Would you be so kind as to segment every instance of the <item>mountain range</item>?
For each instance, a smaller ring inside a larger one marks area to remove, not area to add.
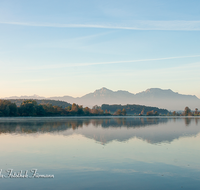
[[[75,98],[71,96],[51,97],[47,98],[36,95],[30,96],[19,96],[21,97],[14,96],[6,98],[4,99],[44,99],[57,100],[64,101],[70,103],[74,103],[85,106],[91,107],[95,105],[99,105],[100,106],[103,104],[120,104],[124,105],[129,104],[136,104],[156,107],[163,108],[170,110],[183,110],[187,105],[190,109],[194,110],[196,108],[200,109],[200,99],[198,98],[194,95],[186,95],[180,94],[169,89],[151,88],[141,92],[134,94],[127,91],[117,90],[119,91],[113,91],[104,87],[102,88],[94,91],[94,92],[84,95],[85,96]]]

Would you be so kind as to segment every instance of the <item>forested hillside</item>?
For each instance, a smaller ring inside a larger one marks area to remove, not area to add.
[[[114,113],[118,110],[122,110],[124,109],[126,110],[126,114],[131,115],[137,114],[138,116],[138,114],[145,115],[149,112],[151,112],[153,109],[153,112],[157,112],[159,114],[167,114],[169,111],[166,109],[160,109],[156,107],[153,107],[141,105],[133,105],[135,104],[131,105],[127,104],[128,105],[113,105],[103,104],[101,107],[102,110],[105,111],[107,110],[109,112],[110,110],[110,113]]]
[[[40,105],[34,100],[26,100],[22,101],[21,105],[17,106],[15,102],[11,102],[10,100],[0,100],[0,117],[22,116],[87,116],[112,115],[109,113],[104,113],[104,111],[99,107],[95,107],[91,109],[87,107],[84,108],[80,105],[74,104],[67,106],[69,107],[62,108],[61,106],[55,105],[50,104],[51,100],[45,104],[42,101]],[[53,101],[54,103],[57,101]]]

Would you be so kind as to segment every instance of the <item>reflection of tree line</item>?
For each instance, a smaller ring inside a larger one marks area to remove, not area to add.
[[[184,118],[185,125],[188,126],[190,125],[192,120],[194,119],[197,126],[199,119],[200,121],[200,118],[190,118],[186,117],[188,118]],[[177,119],[180,119],[178,118],[173,118],[173,120],[175,123]]]
[[[76,119],[56,121],[41,121],[43,120],[35,121],[23,121],[15,122],[17,121],[9,122],[1,122],[0,125],[0,133],[14,133],[12,132],[21,133],[33,133],[40,132],[38,133],[49,132],[63,131],[66,130],[71,129],[75,130],[84,126],[88,127],[87,126],[91,125],[95,127],[101,126],[103,128],[116,128],[121,127],[132,128],[136,128],[148,126],[153,125],[157,125],[161,123],[166,123],[170,120],[167,118],[114,118],[94,119],[86,118],[84,119]],[[190,118],[184,118],[186,127],[190,125],[192,119]],[[200,118],[195,118],[195,122],[197,125]],[[173,121],[176,122],[176,120],[174,117]]]
[[[185,118],[185,125],[188,126],[191,124],[191,118]],[[195,118],[195,120],[196,126],[198,124],[198,120],[200,120],[199,118]]]
[[[115,127],[120,127],[135,128],[142,127],[146,126],[153,125],[161,123],[167,123],[168,119],[166,118],[133,118],[116,118],[114,119],[106,120],[101,120],[99,124],[104,128]]]

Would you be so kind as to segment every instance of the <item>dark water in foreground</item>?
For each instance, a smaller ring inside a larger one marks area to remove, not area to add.
[[[73,118],[62,117],[58,118],[0,118],[0,170],[2,169],[0,176],[0,185],[1,189],[67,189],[116,189],[160,189],[164,190],[167,189],[200,189],[200,118],[170,118],[152,117],[148,118],[144,117],[111,117],[97,118],[91,117]],[[1,178],[1,175],[8,175],[5,170],[12,169],[16,172],[28,170],[31,177],[30,169],[37,169],[37,173],[42,174],[52,174],[55,178],[26,178],[22,179],[10,178]]]

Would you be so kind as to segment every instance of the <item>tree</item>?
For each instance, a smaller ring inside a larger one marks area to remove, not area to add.
[[[80,106],[77,105],[78,108],[77,115],[84,115],[84,113],[82,105]]]
[[[126,115],[126,111],[123,107],[121,114],[124,116]]]
[[[34,116],[38,114],[36,114],[36,110],[37,102],[34,100],[26,100],[24,101],[23,101],[20,107],[20,114],[23,116]]]
[[[32,104],[36,106],[37,104],[38,103],[34,100],[24,100],[22,103],[22,105],[28,104]]]
[[[176,111],[173,111],[173,116],[176,116],[177,115]]]
[[[5,116],[9,116],[10,114],[10,110],[9,105],[7,105],[5,111],[4,110]]]
[[[85,115],[90,115],[90,109],[87,107],[86,106],[83,110]]]
[[[119,109],[113,114],[116,115],[122,115],[122,113],[121,109]]]
[[[69,106],[68,105],[67,110],[71,110],[71,108],[73,107]]]
[[[96,109],[92,109],[92,114],[97,115],[98,115],[98,110]]]
[[[73,111],[77,112],[78,110],[78,105],[77,105],[74,103],[73,102],[71,109]]]
[[[147,116],[154,116],[154,111],[152,110],[153,111],[149,111],[147,112]]]
[[[0,114],[1,112],[0,116],[16,116],[17,114],[17,107],[15,103],[11,103],[11,101],[7,100],[0,100]]]
[[[100,107],[101,106],[96,105],[91,108],[93,109],[99,109]]]
[[[191,111],[189,107],[185,107],[184,111],[184,115],[187,116],[191,114]]]
[[[155,111],[154,115],[157,116],[159,115],[157,111]]]
[[[198,115],[198,108],[195,108],[195,114]]]
[[[46,113],[42,105],[38,105],[36,108],[36,112],[37,116],[45,116]]]
[[[11,103],[9,106],[10,110],[10,116],[16,116],[17,114],[17,107],[15,103]]]

